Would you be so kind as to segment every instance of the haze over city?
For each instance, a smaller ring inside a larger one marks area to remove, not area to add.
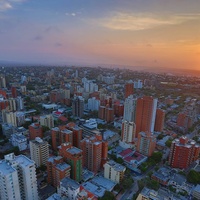
[[[162,69],[173,68],[182,69],[199,70],[200,60],[199,56],[200,54],[200,15],[199,13],[200,1],[196,0],[170,0],[166,1],[162,0],[135,0],[131,1],[111,0],[87,0],[83,1],[79,0],[61,0],[57,1],[53,0],[44,1],[38,0],[0,0],[0,61],[46,64],[81,64],[96,65],[127,66],[130,68],[135,66],[149,69],[158,68]]]

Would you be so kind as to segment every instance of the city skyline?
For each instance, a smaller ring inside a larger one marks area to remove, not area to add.
[[[49,2],[36,0],[0,0],[0,60],[21,62],[23,63],[72,64],[101,65],[130,66],[145,67],[150,70],[154,68],[159,68],[163,69],[172,68],[182,69],[199,70],[200,60],[200,38],[199,34],[200,30],[200,15],[199,10],[200,2],[196,0],[187,1],[169,0],[170,1],[158,0],[141,1],[137,0],[130,1],[110,0],[97,1],[91,0],[82,1],[80,0],[67,1],[61,0],[57,1],[49,0]]]

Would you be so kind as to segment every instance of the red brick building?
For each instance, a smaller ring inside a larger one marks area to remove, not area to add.
[[[157,109],[156,111],[156,115],[155,124],[154,131],[161,132],[162,132],[164,127],[165,113],[162,109]]]
[[[92,172],[97,173],[106,161],[107,159],[108,145],[106,141],[102,141],[102,137],[103,136],[98,135],[88,138],[84,138],[81,142],[81,148],[83,152],[83,166],[87,168],[92,171]]]
[[[29,127],[29,139],[32,140],[33,140],[37,137],[43,138],[43,134],[42,125],[41,127],[39,123],[32,123]]]
[[[54,157],[50,157],[47,162],[47,179],[48,183],[54,185],[52,186],[57,187],[62,179],[66,177],[70,177],[70,172],[71,168],[68,164],[64,162],[63,158],[60,156],[56,156],[58,157],[52,156]]]
[[[126,98],[131,95],[133,95],[134,91],[134,86],[132,82],[130,83],[126,83],[125,86],[125,98]]]
[[[55,127],[51,129],[52,143],[52,147],[54,151],[57,151],[58,145],[59,147],[62,143],[69,142],[72,144],[73,144],[73,133],[72,131],[65,128],[65,126],[61,126],[59,127]]]
[[[60,148],[59,151],[59,153],[64,159],[71,167],[71,178],[79,182],[82,180],[82,161],[83,155],[82,150],[75,147],[70,144],[72,143],[63,143]]]
[[[193,162],[197,160],[199,156],[200,151],[200,147],[196,143],[194,140],[188,140],[188,138],[183,136],[179,139],[176,139],[172,142],[170,152],[169,159],[169,163],[171,167],[176,168],[184,169],[188,168],[191,164]]]
[[[82,139],[82,129],[74,123],[72,122],[71,122],[66,125],[67,129],[71,130],[73,133],[73,146],[78,147],[76,148],[80,148],[80,142]]]
[[[136,138],[138,135],[138,133],[143,131],[146,132],[153,132],[154,130],[155,121],[157,104],[157,99],[152,98],[154,97],[147,96],[143,96],[145,97],[139,98],[137,99],[136,112]]]

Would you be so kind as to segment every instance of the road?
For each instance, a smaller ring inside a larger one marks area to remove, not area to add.
[[[131,188],[127,190],[126,191],[121,197],[120,200],[125,200],[132,199],[133,195],[139,190],[137,182],[138,181],[134,181],[134,182]]]

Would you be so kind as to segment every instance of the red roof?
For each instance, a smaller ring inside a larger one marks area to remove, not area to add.
[[[59,119],[60,120],[64,122],[66,122],[68,119],[66,117],[62,116],[60,116]]]
[[[129,147],[128,149],[124,150],[119,154],[123,157],[125,157],[126,155],[129,156],[127,155],[133,152]]]

